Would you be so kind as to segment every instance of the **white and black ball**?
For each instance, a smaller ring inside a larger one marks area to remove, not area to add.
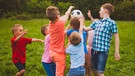
[[[81,18],[83,16],[81,11],[79,10],[73,10],[71,13],[71,18]]]

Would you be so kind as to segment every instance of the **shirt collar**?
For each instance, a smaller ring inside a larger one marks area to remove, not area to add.
[[[100,19],[101,22],[102,20],[102,22],[110,20],[110,18],[106,18],[104,19]]]

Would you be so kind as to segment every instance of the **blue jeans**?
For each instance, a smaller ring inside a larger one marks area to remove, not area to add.
[[[82,66],[80,66],[76,68],[70,68],[70,70],[67,76],[85,76],[85,72],[86,72],[84,67]]]
[[[50,63],[48,63],[42,62],[42,64],[48,76],[55,76],[56,66],[54,62]]]
[[[100,73],[103,73],[105,69],[106,65],[106,63],[108,56],[108,51],[96,51],[92,49],[91,54],[92,65],[92,69]]]

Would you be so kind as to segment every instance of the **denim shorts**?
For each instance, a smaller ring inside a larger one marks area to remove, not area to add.
[[[80,66],[76,68],[70,68],[70,70],[67,76],[85,76],[85,72],[86,72],[84,67],[82,66]]]
[[[96,51],[92,49],[91,54],[92,66],[92,70],[96,71],[100,73],[103,73],[105,69],[106,65],[106,64],[108,57],[109,52],[107,51]]]

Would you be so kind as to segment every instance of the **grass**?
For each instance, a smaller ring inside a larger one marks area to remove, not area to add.
[[[134,31],[135,25],[135,21],[116,21],[117,25],[118,25],[120,41],[120,50],[121,60],[119,61],[115,61],[114,56],[114,38],[112,39],[111,46],[108,59],[106,68],[105,72],[105,76],[135,76],[135,44],[134,46],[135,40],[135,29]],[[0,76],[14,76],[17,70],[15,66],[13,64],[11,58],[12,53],[10,41],[11,37],[13,37],[13,35],[11,32],[11,28],[14,24],[18,23],[23,25],[25,29],[28,29],[28,34],[25,36],[28,37],[35,38],[44,39],[44,37],[40,32],[40,30],[41,26],[48,23],[48,20],[44,19],[35,19],[26,21],[16,20],[1,19],[0,22],[0,50]],[[27,74],[26,72],[25,76],[47,76],[45,73],[45,72],[41,63],[41,59],[43,52],[43,43],[41,43],[33,42],[33,43],[27,46],[27,57],[26,66]],[[67,74],[69,67],[69,57],[67,54],[67,68],[65,74]],[[85,24],[88,26],[91,22],[89,21],[85,21]]]

